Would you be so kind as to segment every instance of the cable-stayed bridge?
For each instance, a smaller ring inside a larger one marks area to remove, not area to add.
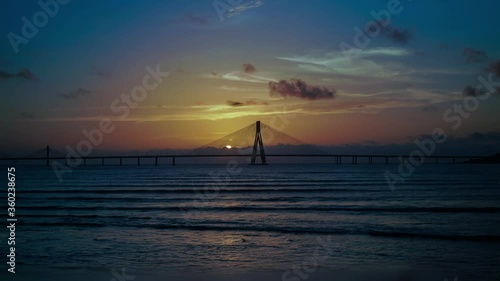
[[[56,162],[67,166],[106,165],[117,165],[121,166],[131,162],[137,165],[144,165],[147,159],[148,165],[165,165],[164,159],[171,159],[167,164],[176,165],[176,159],[197,158],[221,158],[240,157],[247,158],[250,165],[267,165],[269,158],[326,158],[329,162],[337,164],[352,164],[365,163],[369,164],[382,163],[386,164],[403,161],[410,158],[409,156],[391,155],[351,154],[329,154],[322,151],[318,148],[310,148],[307,153],[288,153],[270,154],[265,152],[265,147],[282,146],[295,146],[306,145],[302,141],[261,122],[257,122],[225,136],[208,144],[195,149],[188,153],[183,154],[155,155],[88,156],[60,152],[47,146],[22,157],[11,157],[0,151],[0,164],[15,163],[29,163],[49,166]],[[458,163],[466,160],[481,159],[481,156],[440,156],[433,155],[425,157],[426,162],[435,163]]]

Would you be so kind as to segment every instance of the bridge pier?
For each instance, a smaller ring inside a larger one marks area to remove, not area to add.
[[[172,158],[172,166],[176,166],[176,160],[174,156]]]
[[[119,158],[119,165],[122,166],[122,158]]]
[[[140,157],[138,157],[137,160],[137,165],[140,166],[141,165],[140,161]]]
[[[385,164],[389,164],[389,157],[385,157]]]
[[[86,166],[86,158],[83,158],[83,165]]]
[[[50,164],[50,149],[49,145],[47,145],[46,150],[46,166],[49,166]]]
[[[158,157],[155,157],[155,166],[158,166]]]
[[[101,158],[101,165],[104,166],[104,158],[105,157]]]

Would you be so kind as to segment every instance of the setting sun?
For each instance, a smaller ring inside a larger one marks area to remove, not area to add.
[[[226,145],[225,148],[230,149],[233,147],[230,145]]]

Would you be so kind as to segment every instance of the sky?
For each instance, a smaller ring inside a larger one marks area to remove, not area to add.
[[[443,128],[458,150],[473,147],[479,152],[485,146],[498,148],[500,143],[499,90],[478,89],[480,78],[500,81],[500,33],[499,2],[492,0],[477,1],[385,0],[370,1],[354,0],[268,0],[130,1],[64,0],[21,1],[7,0],[0,3],[2,23],[0,29],[0,88],[2,100],[0,106],[0,152],[35,151],[47,145],[63,150],[88,138],[83,132],[101,131],[103,140],[95,144],[94,149],[120,151],[164,149],[186,149],[200,147],[259,120],[287,133],[305,143],[326,146],[377,146],[402,145],[428,136],[437,128]],[[469,101],[468,110],[461,115],[454,106],[462,106]],[[102,122],[113,129],[106,132],[101,128]],[[131,103],[124,102],[123,96],[133,97]]]

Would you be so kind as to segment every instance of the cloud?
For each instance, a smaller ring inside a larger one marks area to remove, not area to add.
[[[213,77],[220,78],[222,77],[220,74],[214,71],[211,71],[210,73]]]
[[[251,74],[255,72],[256,70],[255,66],[254,66],[251,64],[243,64],[242,68],[243,72],[247,74]]]
[[[324,99],[330,99],[335,97],[336,91],[335,89],[331,90],[324,87],[314,86],[309,85],[305,82],[299,79],[291,79],[290,81],[282,80],[278,82],[269,82],[268,86],[271,97],[286,97],[288,96],[311,100]]]
[[[99,69],[98,68],[94,66],[93,68],[92,66],[93,73],[94,75],[99,76],[105,78],[111,78],[112,76],[113,75],[109,72]]]
[[[394,42],[396,43],[405,44],[408,42],[411,37],[411,33],[408,29],[394,28],[393,28],[389,26],[389,27],[385,29],[384,33],[386,36],[388,38]]]
[[[223,75],[223,79],[235,81],[240,81],[258,83],[266,83],[271,82],[269,81],[275,82],[276,80],[272,78],[261,76],[253,75],[245,73],[237,72],[233,72]]]
[[[190,12],[190,13],[185,14],[182,21],[198,25],[205,25],[209,24],[209,22],[208,18],[197,16]]]
[[[234,71],[224,74],[213,71],[203,74],[202,77],[210,79],[221,79],[233,81],[239,81],[257,83],[267,83],[271,81],[275,82],[277,80],[269,77],[265,77],[269,74],[267,73],[260,73],[259,75],[255,75],[256,69],[254,65],[246,63],[242,65],[242,69],[238,71]]]
[[[498,77],[500,77],[500,60],[497,60],[497,61],[489,65],[488,70],[489,71],[496,75]]]
[[[487,58],[488,57],[486,53],[486,52],[479,50],[473,49],[475,48],[467,47],[469,48],[465,48],[462,55],[464,58],[466,63],[477,63],[484,62]]]
[[[246,1],[243,3],[239,5],[233,7],[228,11],[227,16],[228,17],[232,17],[240,14],[250,9],[257,8],[263,5],[263,1],[261,0],[254,0],[252,1]]]
[[[34,81],[39,79],[29,70],[30,69],[25,68],[20,71],[21,72],[15,73],[11,73],[4,71],[0,70],[0,79],[20,78],[22,78],[28,80],[32,80]]]
[[[237,92],[255,92],[253,93],[260,92],[264,92],[264,90],[259,87],[257,88],[247,88],[231,86],[224,85],[220,87],[217,87],[217,89],[226,91]]]
[[[112,76],[113,75],[109,72],[101,71],[97,71],[99,72],[94,73],[98,76],[105,78],[111,78]]]
[[[478,93],[477,89],[471,86],[467,86],[463,89],[462,94],[465,96],[477,96],[478,94]]]
[[[473,97],[483,95],[487,93],[485,90],[481,91],[477,88],[475,88],[471,86],[467,86],[463,89],[462,94],[465,96],[471,96],[469,97],[475,96]]]
[[[39,79],[29,70],[30,69],[24,68],[17,75],[18,77],[23,78],[29,80],[35,80]]]
[[[231,101],[229,99],[226,103],[230,106],[237,107],[242,106],[246,105],[245,104],[241,102]]]
[[[85,89],[79,88],[79,89],[72,91],[68,93],[63,94],[62,97],[69,100],[70,99],[75,99],[77,98],[86,96],[91,95],[91,91]]]
[[[382,29],[381,30],[381,35],[390,40],[396,43],[404,44],[408,43],[408,42],[412,35],[412,33],[409,29],[405,29],[397,27],[393,27],[390,22],[382,20],[383,21],[377,21],[377,22]],[[365,31],[365,33],[370,34],[374,34],[376,30],[376,28],[372,25],[370,25]]]
[[[434,112],[438,112],[439,110],[440,109],[436,106],[431,105],[429,106],[425,106],[421,108],[421,111],[424,112],[429,113]]]
[[[252,97],[241,95],[228,98],[221,103],[211,104],[204,102],[195,102],[195,105],[185,106],[174,105],[164,106],[157,104],[149,106],[141,106],[136,109],[137,113],[125,120],[120,119],[109,111],[109,107],[90,107],[78,109],[63,109],[37,112],[36,120],[42,122],[63,121],[67,122],[90,121],[98,121],[104,117],[119,122],[147,122],[170,121],[219,120],[228,120],[237,118],[254,116],[261,118],[268,116],[290,114],[294,116],[331,116],[348,113],[377,114],[387,109],[396,108],[418,109],[426,106],[437,105],[442,102],[450,100],[450,92],[437,90],[431,91],[407,88],[399,88],[365,94],[357,92],[337,92],[339,99],[327,99],[314,102],[306,102],[302,99],[296,98],[269,100],[259,96]],[[458,95],[452,95],[457,101],[462,99]],[[80,98],[82,102],[92,96]],[[230,98],[232,101],[224,102]],[[79,102],[79,99],[72,102]]]
[[[334,51],[322,56],[313,56],[309,55],[301,56],[275,57],[278,59],[296,63],[297,67],[308,72],[323,73],[332,73],[357,77],[382,77],[384,78],[397,76],[411,71],[400,63],[383,62],[380,58],[395,58],[411,56],[413,53],[407,49],[397,48],[374,48],[372,49],[353,49],[347,58],[342,52]]]
[[[3,71],[0,70],[0,78],[3,78],[4,79],[16,77],[16,74],[13,74]]]
[[[251,105],[270,105],[266,102],[259,102],[252,100],[250,100],[245,102],[241,102],[229,100],[225,102],[227,103],[227,105],[234,107],[248,106]]]
[[[23,119],[28,119],[30,120],[35,118],[35,117],[34,113],[28,112],[23,112],[18,115]]]
[[[306,56],[277,57],[275,58],[279,59],[293,62],[314,64],[328,66],[328,65],[340,62],[344,62],[348,63],[347,59],[342,52],[334,52],[329,53],[325,56],[320,57]],[[361,49],[355,49],[351,50],[350,57],[359,59],[363,58],[380,56],[395,57],[403,57],[408,56],[412,54],[412,52],[406,49],[389,47],[390,48],[383,48]]]

